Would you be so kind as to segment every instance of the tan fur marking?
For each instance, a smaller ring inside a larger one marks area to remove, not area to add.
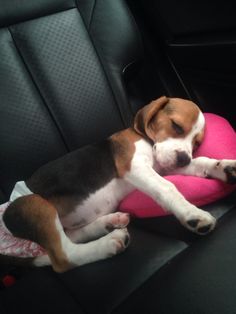
[[[69,269],[70,265],[65,254],[62,249],[60,236],[55,224],[56,220],[57,212],[55,207],[47,201],[38,195],[33,194],[33,195],[24,196],[17,199],[12,203],[9,206],[6,211],[6,224],[10,231],[16,236],[34,241],[42,246],[47,252],[51,260],[54,271],[61,272]],[[11,219],[15,217],[16,221],[21,223],[22,227],[21,229],[13,228],[16,230],[11,230]]]
[[[119,177],[123,177],[124,176],[126,172],[130,171],[131,163],[131,161],[135,152],[135,142],[143,138],[132,129],[128,128],[111,136],[111,137],[113,144],[114,154],[114,158],[117,170],[118,175]]]
[[[152,140],[154,139],[153,136],[152,128],[150,126],[152,121],[159,111],[167,104],[169,99],[165,96],[164,96],[152,101],[147,105],[142,108],[137,112],[134,120],[134,124],[133,126],[135,131],[139,134]]]
[[[190,132],[193,125],[197,120],[200,110],[196,104],[191,101],[183,99],[177,98],[168,98],[163,96],[151,102],[138,111],[135,117],[134,122],[134,130],[139,134],[150,139],[154,142],[161,142],[165,140],[170,137],[184,137]],[[183,134],[177,134],[173,128],[172,121],[181,126],[184,130]]]
[[[191,130],[193,125],[197,120],[200,110],[196,104],[190,101],[176,98],[170,98],[168,102],[165,107],[160,110],[156,115],[152,121],[149,126],[154,142],[161,142],[165,140],[170,137],[175,138],[184,138]],[[183,134],[177,134],[172,126],[172,120],[177,124],[182,127],[184,131]]]

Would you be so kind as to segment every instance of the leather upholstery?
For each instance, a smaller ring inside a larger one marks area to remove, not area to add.
[[[129,124],[131,118],[122,77],[122,72],[128,64],[138,59],[140,55],[140,40],[134,22],[122,1],[78,1],[78,9],[73,1],[41,1],[35,5],[33,1],[26,1],[22,3],[19,12],[15,1],[0,1],[3,17],[2,22],[3,26],[0,31],[0,76],[1,112],[0,137],[2,153],[0,157],[1,165],[1,189],[7,198],[15,181],[27,178],[30,174],[42,164],[78,147],[106,137]],[[116,17],[121,15],[121,20]],[[121,32],[118,26],[122,26]]]
[[[163,84],[150,73],[151,66],[144,68],[145,53],[139,30],[124,0],[0,0],[0,188],[0,202],[6,201],[16,181],[24,180],[43,164],[81,146],[104,138],[129,125],[133,114],[145,100],[167,93]],[[197,237],[193,238],[172,218],[169,222],[131,224],[130,230],[132,242],[127,251],[115,258],[84,266],[61,275],[54,273],[51,268],[19,270],[8,266],[8,270],[16,272],[20,276],[14,286],[0,291],[0,314],[11,313],[72,313],[112,313],[121,308],[120,313],[125,313],[122,303],[126,306],[133,295],[162,269],[167,269],[173,258],[189,247],[186,243],[194,242]],[[142,313],[135,307],[132,298],[130,313],[134,307],[136,313]],[[148,288],[142,296],[149,295]],[[0,275],[3,270],[0,265]],[[223,207],[222,212],[228,211]]]
[[[20,9],[15,1],[7,2],[0,0],[0,6],[3,5],[0,34],[0,79],[1,113],[0,134],[1,148],[0,163],[2,200],[7,199],[16,181],[25,179],[41,165],[78,147],[104,138],[130,124],[132,115],[127,98],[127,93],[123,77],[125,69],[140,59],[143,52],[139,33],[132,17],[124,2],[107,0],[97,1],[79,1],[75,4],[71,1],[41,1],[36,6],[34,0],[23,2]],[[9,296],[4,290],[0,297],[5,308],[10,312],[21,311],[30,293],[33,277],[37,283],[31,292],[35,295],[39,294],[44,300],[41,282],[36,275],[41,272],[48,287],[44,293],[52,293],[51,301],[65,290],[65,296],[61,301],[68,303],[73,313],[74,303],[78,303],[77,314],[81,306],[88,312],[104,313],[104,311],[110,311],[148,278],[167,261],[180,251],[186,248],[186,243],[173,239],[158,239],[134,228],[133,233],[133,245],[127,256],[123,255],[116,260],[89,265],[60,276],[53,273],[51,269],[34,270],[15,285],[15,304],[9,303]],[[113,288],[115,279],[117,286],[109,300],[102,302],[102,296]],[[58,306],[50,305],[50,313],[56,313]],[[25,313],[32,312],[31,302],[24,310]],[[127,271],[132,268],[133,272],[126,283]],[[106,270],[113,274],[113,280],[104,274]],[[54,284],[52,277],[60,286],[52,292]],[[93,284],[94,280],[100,283],[99,292]],[[143,257],[149,261],[147,267],[143,267]],[[127,264],[127,269],[122,276],[119,269],[123,269]],[[42,307],[38,307],[34,312],[43,312]],[[89,299],[92,294],[94,302],[90,304]],[[139,245],[142,238],[143,250]],[[20,291],[28,291],[23,296]]]
[[[20,2],[17,0],[13,0],[9,1],[1,0],[0,5],[1,3],[0,20],[0,27],[7,27],[11,25],[33,19],[63,11],[76,7],[75,0],[38,0],[36,5],[35,1],[31,1],[23,0]]]

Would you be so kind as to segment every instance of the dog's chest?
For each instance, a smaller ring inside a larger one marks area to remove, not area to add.
[[[90,223],[95,220],[99,217],[110,213],[115,211],[119,203],[126,195],[132,191],[132,186],[128,183],[121,179],[112,179],[109,183],[95,192],[90,194],[84,201],[77,205],[75,209],[67,215],[60,217],[61,222],[64,228],[70,229],[77,228],[81,227]]]

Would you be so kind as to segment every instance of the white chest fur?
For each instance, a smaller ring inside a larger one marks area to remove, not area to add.
[[[122,179],[116,179],[111,180],[107,185],[98,190],[94,193],[90,194],[88,198],[77,206],[73,212],[66,216],[60,218],[62,224],[64,228],[71,229],[81,227],[88,224],[95,220],[99,217],[115,211],[119,203],[126,195],[132,191],[133,187]]]

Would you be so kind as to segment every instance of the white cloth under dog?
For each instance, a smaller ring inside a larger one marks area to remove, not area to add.
[[[31,241],[18,238],[13,236],[10,231],[6,227],[2,218],[5,211],[9,204],[19,197],[28,195],[33,194],[27,187],[24,181],[20,181],[16,183],[16,184],[10,196],[10,201],[0,205],[0,254],[18,257],[24,257],[22,258],[39,256],[45,254],[45,250],[41,246],[36,243]]]

